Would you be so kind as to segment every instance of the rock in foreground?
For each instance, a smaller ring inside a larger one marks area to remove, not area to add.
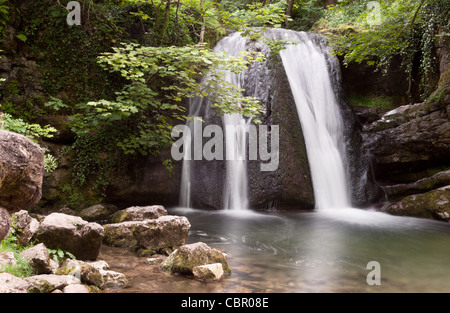
[[[11,213],[21,210],[29,210],[40,200],[42,193],[42,187],[44,171],[44,155],[41,148],[27,137],[14,133],[8,131],[0,130],[0,206],[6,208]]]
[[[26,293],[35,291],[35,288],[31,283],[24,280],[9,273],[4,272],[6,273],[0,273],[0,293]]]
[[[140,221],[148,219],[156,219],[160,217],[168,214],[166,210],[163,206],[159,205],[153,205],[155,206],[138,207],[136,206],[128,208],[124,210],[121,210],[113,214],[112,219],[112,223],[120,223],[126,221]]]
[[[165,270],[169,270],[173,272],[184,274],[192,275],[195,267],[211,264],[221,263],[224,274],[231,274],[231,269],[224,254],[218,250],[210,247],[201,241],[197,243],[185,245],[174,251],[161,266]]]
[[[395,215],[429,218],[433,218],[446,221],[450,221],[450,185],[424,193],[408,196],[397,202],[396,202],[387,205],[381,210],[387,213]]]
[[[10,217],[8,211],[0,206],[0,241],[7,237],[9,232],[10,226]]]
[[[193,268],[193,274],[195,278],[199,280],[208,282],[211,281],[216,281],[220,280],[223,276],[224,274],[223,267],[221,263],[216,263],[212,264],[209,264],[205,265],[197,266]]]
[[[77,259],[86,260],[95,260],[99,253],[104,234],[103,227],[96,223],[89,223],[81,218],[79,217],[58,213],[52,213],[43,220],[35,237],[49,248],[54,249],[60,249],[72,253]]]
[[[141,254],[150,255],[157,253],[161,253],[170,252],[186,243],[190,226],[191,226],[186,217],[174,216],[162,216],[156,219],[149,219],[141,221],[130,221],[119,223],[103,225],[105,231],[105,235],[104,239],[105,243],[113,246],[126,247],[130,247],[136,250],[141,250]]]
[[[58,264],[53,260],[50,257],[48,250],[45,245],[41,243],[31,248],[27,249],[20,253],[20,256],[28,262],[32,267],[37,274],[52,274],[58,268]]]

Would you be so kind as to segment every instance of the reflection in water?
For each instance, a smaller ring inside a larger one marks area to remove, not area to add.
[[[450,292],[450,273],[447,269],[450,256],[450,225],[440,222],[404,217],[396,217],[377,212],[349,209],[308,212],[260,213],[249,211],[206,211],[179,208],[170,210],[169,214],[186,216],[192,225],[189,237],[189,243],[201,241],[226,252],[233,274],[217,283],[208,284],[161,272],[158,267],[144,264],[145,258],[138,258],[124,249],[104,247],[101,257],[110,263],[112,269],[127,274],[133,285],[125,292],[193,292]],[[365,279],[370,270],[366,270],[366,264],[375,260],[381,264],[381,286],[368,286]],[[106,290],[112,292],[119,292],[122,290]]]

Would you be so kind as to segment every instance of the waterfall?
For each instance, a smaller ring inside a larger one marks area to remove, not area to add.
[[[305,141],[312,179],[315,199],[317,209],[340,208],[346,208],[352,206],[347,174],[346,153],[344,135],[344,124],[340,109],[332,84],[327,64],[328,51],[313,41],[308,33],[277,29],[275,29],[266,34],[269,38],[295,40],[298,44],[287,46],[280,54],[290,85],[295,101]]]
[[[246,135],[248,124],[241,114],[236,113],[232,114],[225,114],[223,117],[223,124],[225,127],[226,149],[227,158],[226,165],[225,189],[223,196],[223,208],[229,210],[242,210],[248,208],[248,195],[246,157],[246,150],[247,146],[246,139]],[[219,42],[214,49],[215,52],[225,52],[232,56],[238,56],[245,51],[246,40],[237,33],[232,34]],[[236,74],[224,70],[224,79],[234,85],[238,88],[242,88],[244,84],[244,73]]]
[[[288,45],[280,53],[281,58],[295,103],[306,146],[316,208],[320,210],[332,208],[351,208],[351,200],[346,145],[344,135],[344,124],[341,110],[333,86],[331,72],[337,65],[330,61],[335,59],[330,53],[327,46],[318,40],[318,36],[306,33],[280,29],[271,29],[264,34],[267,38],[297,41],[298,44]],[[208,193],[209,188],[219,188],[222,195],[221,203],[216,204],[217,194],[208,199],[217,208],[238,210],[248,208],[248,185],[246,153],[247,146],[246,135],[250,121],[246,121],[240,114],[224,115],[221,120],[226,141],[226,154],[225,171],[221,175],[220,166],[207,168],[203,162],[197,169],[198,174],[203,168],[202,176],[194,178],[204,183],[195,189],[197,193]],[[219,41],[215,48],[214,52],[225,52],[233,56],[237,56],[246,49],[246,40],[237,32]],[[183,165],[180,201],[182,206],[191,207],[191,187],[193,162],[185,159]],[[201,113],[209,109],[208,101],[203,98],[192,98],[189,115],[202,117]],[[245,88],[244,81],[247,73],[235,74],[223,70],[224,79],[240,88]],[[213,181],[208,177],[215,175]],[[192,126],[192,122],[187,123]]]
[[[226,209],[243,210],[248,207],[248,197],[246,157],[247,142],[246,141],[248,125],[251,121],[246,121],[242,115],[238,113],[232,114],[225,114],[222,119],[222,123],[224,127],[226,154],[226,172],[224,184],[222,208]],[[224,52],[232,56],[238,56],[245,51],[246,41],[239,33],[234,33],[218,42],[214,50],[215,53]],[[180,204],[184,207],[188,207],[192,206],[191,199],[192,162],[185,157],[183,163],[180,193]],[[201,117],[200,112],[209,106],[205,98],[195,97],[190,100],[189,116],[194,116]],[[223,70],[223,79],[239,88],[243,87],[244,73],[236,74]],[[191,121],[186,124],[192,129],[193,122]]]

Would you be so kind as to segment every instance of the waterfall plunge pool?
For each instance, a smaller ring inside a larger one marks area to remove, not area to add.
[[[272,292],[276,293],[327,292],[384,292],[393,293],[402,292],[450,292],[450,272],[447,267],[450,256],[450,225],[437,221],[405,217],[398,217],[379,212],[356,209],[338,209],[308,212],[294,211],[271,213],[260,213],[248,210],[209,211],[183,208],[168,209],[169,214],[186,216],[192,225],[187,243],[203,242],[226,253],[233,273],[216,283],[204,283],[184,277],[163,272],[158,267],[145,265],[146,258],[138,257],[127,249],[103,247],[100,257],[110,264],[111,269],[124,273],[130,281],[131,287],[123,289],[109,289],[105,292],[217,293],[232,292],[241,293]],[[372,269],[365,269],[371,260],[380,263],[380,285],[368,285],[367,278]]]

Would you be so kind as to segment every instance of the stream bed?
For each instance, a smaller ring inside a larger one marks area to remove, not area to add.
[[[158,265],[147,265],[144,257],[138,257],[128,249],[103,246],[99,257],[110,264],[111,269],[125,274],[130,282],[130,287],[122,289],[107,288],[104,292],[150,293],[249,293],[350,292],[450,292],[450,224],[432,220],[392,216],[379,212],[356,209],[338,209],[308,212],[296,211],[269,213],[260,213],[248,210],[228,211],[210,211],[182,208],[167,209],[171,215],[186,216],[192,225],[187,243],[203,242],[226,253],[233,273],[216,283],[205,283],[183,276],[170,274],[160,270]],[[378,262],[380,285],[368,285],[367,278],[374,268],[366,266],[373,261]]]

